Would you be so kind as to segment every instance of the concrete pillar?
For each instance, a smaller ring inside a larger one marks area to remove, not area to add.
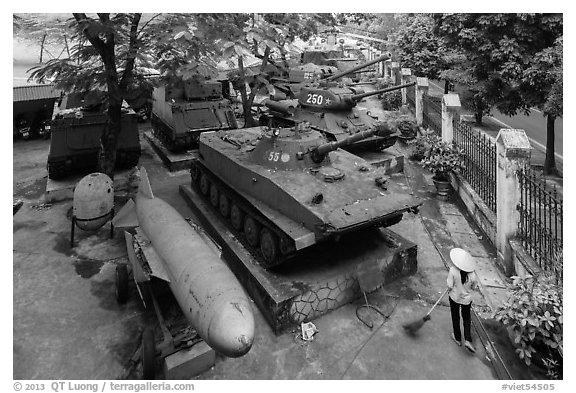
[[[410,82],[411,76],[411,70],[408,68],[403,68],[402,67],[401,72],[402,77],[401,84],[405,84]],[[402,104],[403,106],[407,104],[407,89],[402,87],[401,91],[402,97]]]
[[[395,86],[400,84],[400,66],[399,62],[391,62],[391,72],[392,72],[391,76],[394,81]]]
[[[508,276],[515,274],[513,260],[513,254],[510,242],[516,235],[520,218],[517,206],[520,201],[520,187],[516,171],[530,162],[531,150],[530,142],[523,129],[500,129],[496,141],[496,184],[497,205],[496,214],[497,218],[496,235],[497,260]]]
[[[422,126],[423,122],[423,115],[424,95],[427,95],[429,87],[428,79],[424,77],[417,77],[417,80],[415,94],[415,111],[416,121],[418,126]]]
[[[458,94],[444,94],[442,100],[442,140],[449,143],[453,142],[453,122],[454,116],[458,114],[461,108],[461,106]]]
[[[383,68],[383,77],[387,78],[391,78],[392,73],[391,66],[392,61],[389,59],[381,63]]]

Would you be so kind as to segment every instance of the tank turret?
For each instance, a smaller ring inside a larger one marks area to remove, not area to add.
[[[279,128],[257,127],[238,130],[204,133],[200,135],[198,159],[193,161],[191,170],[192,184],[220,213],[247,248],[253,252],[264,267],[269,268],[280,264],[316,243],[333,240],[347,233],[369,227],[392,225],[400,221],[404,212],[416,210],[421,201],[410,194],[408,187],[397,181],[388,181],[383,169],[372,166],[362,159],[339,148],[387,131],[385,126],[359,132],[339,141],[328,141],[326,136],[303,121],[292,128]]]
[[[406,84],[394,86],[373,91],[365,92],[359,88],[351,87],[321,88],[309,87],[305,87],[301,89],[298,101],[301,105],[310,108],[314,108],[329,111],[327,110],[335,111],[352,109],[358,102],[364,98],[389,92],[416,85],[414,81]]]

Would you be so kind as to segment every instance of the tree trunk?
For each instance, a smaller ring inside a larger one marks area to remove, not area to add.
[[[445,94],[449,94],[449,88],[450,82],[447,80],[445,80],[444,93]]]
[[[121,105],[109,105],[108,110],[108,118],[101,137],[101,146],[99,158],[99,171],[106,174],[112,179],[114,179],[114,170],[116,163],[116,155],[117,140],[121,129]]]
[[[484,112],[484,106],[482,102],[482,99],[478,97],[475,97],[474,100],[475,120],[476,124],[480,126],[482,125],[482,121]]]
[[[555,117],[549,114],[547,116],[547,130],[546,149],[546,153],[544,165],[544,174],[550,175],[554,175],[559,174],[556,167],[555,156],[555,151],[554,142],[555,138],[554,125]]]
[[[240,82],[238,88],[240,90],[242,102],[243,112],[244,117],[245,121],[244,128],[254,127],[255,125],[254,119],[252,117],[250,105],[248,103],[248,98],[246,89],[246,85],[245,81],[246,81],[244,68],[243,64],[243,60],[241,56],[238,57],[238,62],[240,78]]]

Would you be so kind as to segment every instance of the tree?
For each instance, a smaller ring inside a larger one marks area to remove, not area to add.
[[[557,117],[562,117],[563,113],[563,39],[561,35],[556,41],[554,46],[545,49],[535,55],[531,62],[530,66],[524,71],[520,87],[521,94],[530,107],[535,107],[542,111],[547,120],[546,156],[544,166],[544,172],[547,174],[557,174],[556,164],[554,156],[554,122]]]
[[[403,24],[399,24],[392,36],[398,49],[397,53],[402,62],[402,66],[411,69],[414,74],[432,79],[438,79],[442,76],[448,75],[440,72],[444,70],[455,60],[457,55],[454,51],[446,47],[443,40],[434,34],[433,30],[434,26],[434,20],[430,14],[414,14],[410,16],[397,17],[397,20],[402,20]],[[449,79],[445,78],[445,93],[448,93]]]
[[[545,88],[535,83],[530,85],[526,71],[531,75],[538,74],[533,70],[542,67],[534,62],[539,60],[538,54],[553,46],[562,33],[563,20],[561,14],[442,14],[434,16],[436,34],[444,38],[447,46],[453,47],[466,56],[466,61],[456,69],[460,74],[465,75],[476,90],[473,98],[478,104],[477,110],[494,107],[510,117],[520,111],[528,113],[531,106],[545,103],[542,99],[534,101],[531,90],[544,88],[544,94],[551,86]],[[481,121],[481,113],[477,111],[476,118]],[[530,86],[528,90],[522,87]],[[553,154],[553,147],[549,152]],[[535,95],[541,96],[540,92]]]
[[[106,108],[107,118],[101,137],[101,146],[98,165],[100,171],[113,178],[116,159],[117,139],[121,129],[121,110],[123,101],[133,95],[135,89],[149,87],[151,83],[140,70],[144,68],[156,68],[162,72],[163,80],[205,73],[210,71],[208,43],[197,36],[183,37],[192,21],[192,16],[178,14],[156,15],[143,17],[141,13],[127,14],[121,13],[117,14],[101,13],[94,16],[89,16],[83,13],[76,13],[68,20],[67,31],[62,30],[62,34],[70,34],[73,45],[67,58],[61,59],[53,59],[42,65],[33,69],[30,77],[41,82],[52,80],[58,88],[66,92],[100,92]]]

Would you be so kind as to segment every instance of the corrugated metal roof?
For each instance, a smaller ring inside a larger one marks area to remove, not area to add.
[[[38,85],[16,86],[13,87],[13,102],[47,99],[52,98],[58,98],[60,94],[59,90],[55,89],[54,85],[49,84],[47,85]]]

